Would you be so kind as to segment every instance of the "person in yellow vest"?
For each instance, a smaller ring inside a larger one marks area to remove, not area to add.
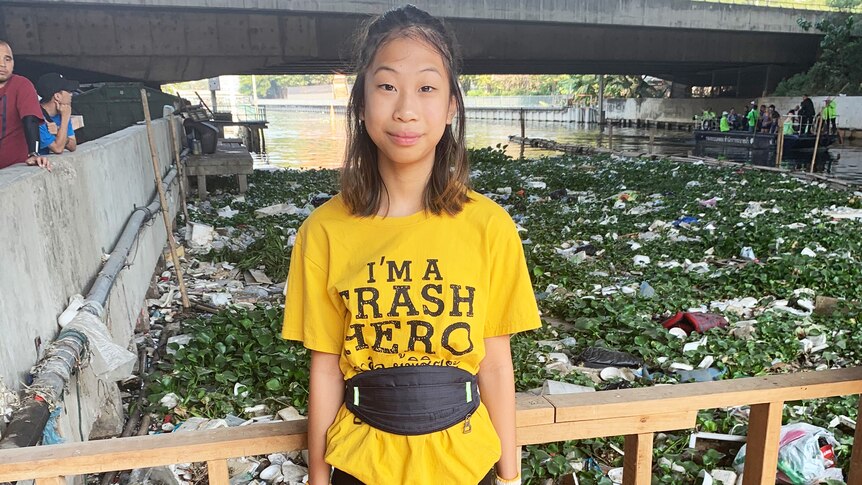
[[[791,135],[795,134],[794,125],[794,119],[796,115],[795,110],[790,110],[787,115],[783,124],[783,131],[784,135]]]
[[[715,128],[716,115],[709,106],[702,112],[702,129],[707,130],[714,130]]]
[[[730,124],[728,120],[728,112],[724,111],[720,120],[720,131],[723,132],[729,132],[730,130]]]
[[[825,101],[825,105],[823,111],[824,127],[826,127],[828,133],[832,134],[837,133],[837,107],[834,99],[827,97]]]

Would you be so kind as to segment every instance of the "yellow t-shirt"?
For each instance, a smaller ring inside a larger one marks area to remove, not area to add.
[[[519,236],[511,217],[492,200],[470,191],[471,200],[457,216],[439,215],[422,212],[404,217],[352,217],[338,195],[314,211],[300,229],[292,252],[282,337],[299,341],[312,350],[340,355],[340,367],[346,379],[364,370],[402,366],[456,366],[475,375],[485,354],[484,339],[540,327],[540,319]],[[355,421],[343,404],[327,434],[326,462],[370,485],[476,484],[500,458],[500,444],[484,404],[471,417],[472,432],[463,433],[463,423],[427,435],[407,436],[391,434]]]

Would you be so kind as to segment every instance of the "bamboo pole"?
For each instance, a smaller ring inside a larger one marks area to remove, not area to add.
[[[609,150],[613,150],[613,123],[608,123],[608,148]]]
[[[778,133],[776,139],[777,139],[776,154],[776,168],[780,168],[781,163],[783,158],[784,146],[784,140],[785,136],[784,131],[782,118],[779,116],[778,123]]]
[[[197,91],[195,91],[195,93],[198,98],[200,102],[204,107],[210,114],[211,118],[214,119],[214,114],[213,110],[209,107]]]
[[[651,128],[650,130],[649,141],[649,154],[653,154],[654,152],[654,145],[656,132],[655,128]]]
[[[817,125],[815,145],[810,166],[810,172],[812,173],[814,172],[817,153],[819,147],[819,143],[820,139],[823,122],[822,112],[821,115],[818,119]]]
[[[182,163],[179,146],[179,140],[176,134],[174,126],[174,118],[172,115],[169,119],[169,129],[172,146],[174,150],[174,156],[176,160],[179,179],[180,181],[179,187],[180,191],[180,200],[183,213],[186,224],[190,221],[187,209],[187,204],[186,185],[187,181],[186,177],[184,164]]]
[[[171,256],[177,276],[184,310],[190,310],[190,304],[179,261],[173,236],[172,227],[168,213],[167,202],[164,190],[159,174],[159,165],[157,152],[149,109],[146,90],[141,88],[141,96],[145,119],[154,173],[156,187],[159,195],[164,223],[166,229],[168,242]]]
[[[520,158],[522,159],[524,158],[525,146],[525,112],[524,108],[519,109],[520,125],[521,135]]]

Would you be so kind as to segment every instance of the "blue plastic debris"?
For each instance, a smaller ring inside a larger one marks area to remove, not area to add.
[[[643,298],[649,299],[655,296],[655,290],[647,281],[643,281],[640,286],[639,295]]]
[[[708,368],[706,369],[697,369],[689,371],[683,370],[676,371],[679,376],[681,382],[705,382],[717,380],[726,372],[715,368]]]
[[[58,417],[62,411],[62,407],[58,405],[51,413],[43,431],[42,444],[47,445],[60,444],[65,442],[64,438],[59,433],[57,426],[58,425],[57,421]]]
[[[676,220],[672,223],[674,227],[678,227],[682,224],[689,224],[687,225],[695,224],[698,222],[698,218],[691,216],[685,216]]]

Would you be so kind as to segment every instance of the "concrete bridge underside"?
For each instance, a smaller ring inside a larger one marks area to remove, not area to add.
[[[585,0],[529,1],[501,0],[497,2],[416,2],[420,6],[446,18],[462,45],[465,74],[521,74],[647,74],[691,85],[733,85],[741,96],[762,94],[788,74],[806,69],[816,59],[820,36],[801,32],[795,21],[801,15],[815,21],[820,14],[677,0]],[[317,2],[248,0],[211,0],[204,2],[154,0],[104,0],[100,2],[77,0],[36,0],[25,3],[7,2],[0,6],[0,36],[14,45],[17,72],[33,76],[53,69],[84,81],[132,79],[155,83],[206,78],[222,74],[326,73],[346,70],[352,47],[350,36],[368,13],[379,13],[391,6],[390,2],[359,0],[349,3],[321,0]],[[192,8],[205,2],[208,8]]]

